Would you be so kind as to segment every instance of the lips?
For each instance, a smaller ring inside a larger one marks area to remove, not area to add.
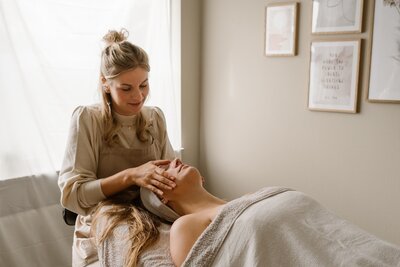
[[[130,105],[134,106],[138,106],[143,102],[140,102],[136,103],[127,103]]]

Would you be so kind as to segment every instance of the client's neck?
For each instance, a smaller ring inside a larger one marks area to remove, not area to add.
[[[191,214],[218,207],[227,203],[225,201],[214,196],[207,192],[205,189],[202,188],[190,194],[185,194],[184,196],[180,196],[177,201],[170,201],[168,204],[174,211],[181,215]]]

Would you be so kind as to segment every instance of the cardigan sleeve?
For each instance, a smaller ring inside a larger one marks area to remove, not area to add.
[[[72,116],[69,135],[65,152],[64,158],[60,172],[58,182],[61,192],[61,204],[66,208],[76,213],[86,216],[89,212],[97,203],[106,198],[101,189],[100,181],[96,176],[101,138],[101,134],[99,121],[94,114],[95,110],[88,107],[77,107]]]

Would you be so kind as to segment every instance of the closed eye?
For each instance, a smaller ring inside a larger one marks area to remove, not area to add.
[[[131,90],[131,87],[129,86],[121,86],[123,87],[119,87],[117,88],[123,91],[127,91],[126,92]]]
[[[140,87],[139,85],[140,89],[145,89],[148,85],[148,83],[144,84],[141,84]]]

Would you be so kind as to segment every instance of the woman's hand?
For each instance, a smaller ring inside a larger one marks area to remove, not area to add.
[[[171,162],[168,160],[156,160],[154,161],[150,161],[144,164],[130,170],[132,175],[132,177],[134,184],[139,186],[144,187],[152,191],[161,197],[163,194],[163,190],[172,190],[176,185],[174,181],[175,177],[169,175],[164,169],[158,166],[169,164]]]

